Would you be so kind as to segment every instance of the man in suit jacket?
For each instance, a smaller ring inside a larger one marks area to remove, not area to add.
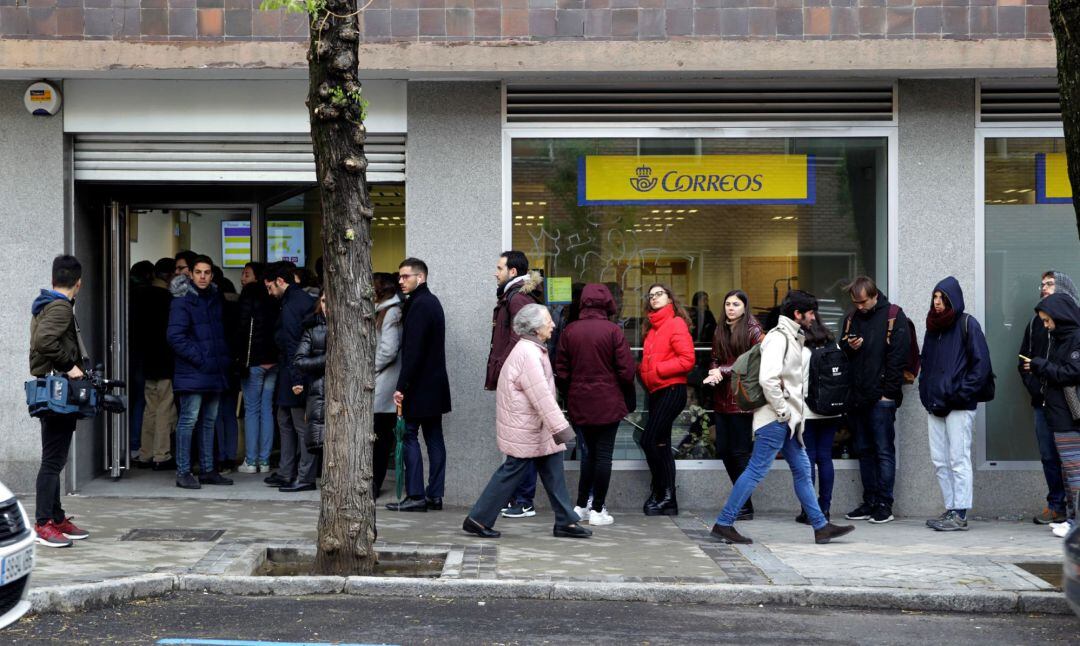
[[[441,510],[444,491],[446,454],[440,416],[451,411],[450,391],[445,358],[445,322],[443,309],[437,297],[429,291],[426,281],[428,272],[427,265],[419,259],[407,258],[399,266],[399,286],[408,299],[403,308],[403,326],[400,353],[400,373],[393,399],[402,409],[406,424],[406,432],[404,440],[407,498],[385,506],[392,511],[425,512],[429,509]],[[428,485],[425,490],[423,476],[423,461],[417,434],[422,429],[430,463]]]

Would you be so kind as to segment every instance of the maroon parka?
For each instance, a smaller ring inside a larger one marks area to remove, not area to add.
[[[608,288],[601,284],[587,284],[582,291],[579,318],[567,326],[560,336],[556,358],[556,379],[567,388],[567,405],[570,421],[577,425],[606,425],[620,421],[628,413],[623,389],[633,387],[636,367],[629,345],[622,330],[607,318],[616,312],[615,302]]]
[[[492,315],[492,334],[485,381],[485,389],[493,391],[497,389],[498,381],[502,366],[508,356],[513,349],[520,337],[512,331],[512,320],[524,306],[538,302],[531,294],[537,286],[538,277],[531,274],[504,291],[499,297]]]
[[[714,350],[710,368],[720,368],[723,379],[717,386],[713,387],[713,405],[715,413],[732,414],[751,414],[739,407],[731,387],[732,373],[732,368],[737,356],[718,357]],[[765,336],[761,325],[752,314],[744,314],[748,317],[747,326],[751,345],[755,345],[761,342]],[[726,325],[726,321],[719,324]]]

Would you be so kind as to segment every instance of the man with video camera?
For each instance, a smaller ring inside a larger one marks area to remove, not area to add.
[[[51,372],[63,374],[73,380],[85,378],[78,329],[74,314],[74,300],[81,288],[82,267],[79,261],[72,255],[60,255],[55,258],[52,265],[52,290],[42,289],[32,306],[31,339],[29,358],[31,375],[41,378]],[[42,449],[41,464],[36,482],[36,522],[37,544],[49,547],[71,547],[72,541],[88,538],[90,533],[78,527],[65,515],[60,502],[60,474],[66,463],[78,416],[72,415],[50,415],[41,417]]]

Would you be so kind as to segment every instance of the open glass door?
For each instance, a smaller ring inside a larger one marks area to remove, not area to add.
[[[109,285],[107,311],[107,357],[106,374],[111,378],[123,380],[126,384],[130,384],[128,366],[128,309],[129,251],[128,207],[114,201],[105,206],[109,232],[105,257],[109,259],[106,265],[107,276],[104,282]],[[129,432],[128,413],[109,413],[106,419],[106,436],[104,456],[104,466],[114,480],[120,478],[124,470],[130,469]],[[129,403],[132,396],[129,390]]]

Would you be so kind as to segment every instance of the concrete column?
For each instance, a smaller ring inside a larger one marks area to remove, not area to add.
[[[494,442],[494,394],[483,389],[491,329],[491,310],[495,301],[494,267],[502,248],[501,180],[502,176],[501,135],[501,90],[497,83],[455,83],[423,82],[408,85],[407,194],[407,253],[428,263],[430,289],[441,300],[446,316],[447,359],[454,411],[443,419],[448,455],[446,503],[457,505],[472,504],[502,458]]]
[[[0,82],[0,194],[3,198],[0,202],[0,255],[5,261],[5,307],[0,310],[0,324],[9,342],[0,345],[0,445],[0,481],[17,493],[33,492],[40,456],[39,423],[27,415],[22,385],[28,377],[30,306],[40,288],[49,287],[53,256],[64,252],[64,218],[63,116],[34,117],[23,106],[23,94],[29,82]]]

